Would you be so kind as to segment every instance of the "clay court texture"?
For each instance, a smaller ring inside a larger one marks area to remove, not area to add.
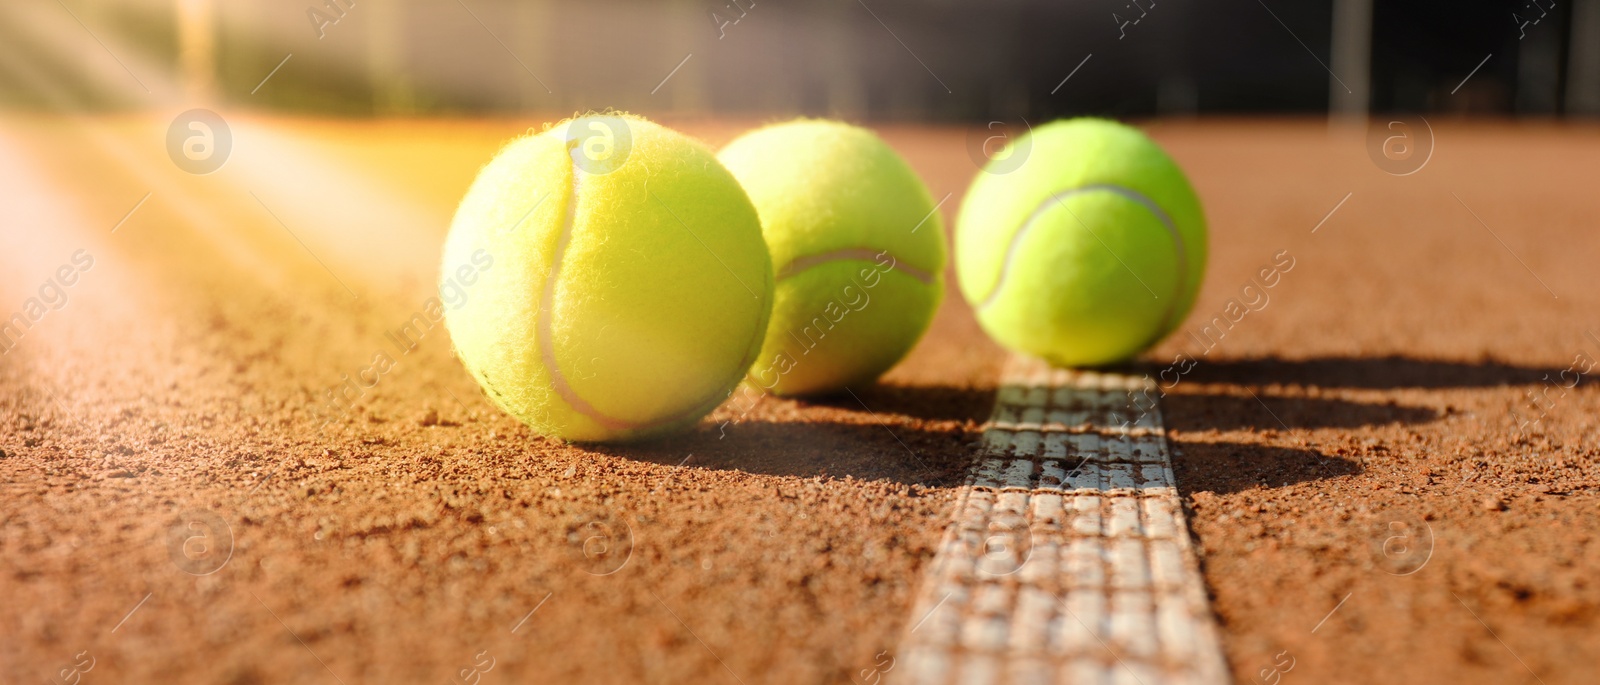
[[[179,170],[163,146],[169,116],[67,118],[7,115],[0,129],[0,311],[8,325],[0,350],[0,681],[240,683],[541,682],[876,683],[905,673],[920,600],[995,404],[1009,356],[986,338],[952,285],[926,339],[881,381],[826,400],[735,399],[680,437],[628,446],[573,446],[542,439],[491,405],[452,355],[440,310],[473,298],[472,283],[439,293],[440,243],[456,203],[481,164],[506,140],[540,121],[334,121],[231,116],[232,156],[209,176]],[[1178,502],[1227,671],[1236,682],[1588,683],[1600,644],[1600,390],[1600,296],[1595,287],[1600,129],[1582,125],[1465,122],[1435,119],[1427,164],[1403,177],[1375,162],[1365,135],[1316,120],[1138,121],[1186,169],[1207,209],[1212,258],[1195,311],[1173,336],[1119,373],[1153,382]],[[948,221],[977,170],[963,128],[882,127],[877,130],[924,176]],[[762,122],[666,121],[715,146]],[[1117,641],[1097,659],[1118,664]]]

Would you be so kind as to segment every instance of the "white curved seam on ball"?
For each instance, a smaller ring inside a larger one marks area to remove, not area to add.
[[[629,421],[613,417],[599,411],[574,391],[561,371],[555,356],[551,335],[554,301],[554,288],[559,279],[564,258],[575,225],[580,186],[579,181],[581,170],[573,161],[571,195],[548,276],[541,293],[540,315],[537,319],[536,330],[542,361],[551,378],[552,386],[569,407],[608,428],[619,430],[638,430],[676,423],[696,414],[703,414],[704,405],[714,402],[712,410],[727,397],[715,397],[691,406],[684,411],[652,422]],[[754,344],[760,341],[759,330],[741,363],[740,369],[747,369],[760,349]]]
[[[551,379],[552,387],[569,407],[610,429],[627,429],[638,428],[636,424],[602,414],[574,391],[561,371],[555,356],[552,337],[552,322],[554,311],[554,290],[561,274],[563,262],[575,225],[580,186],[579,179],[580,170],[574,162],[571,169],[572,178],[570,196],[550,269],[542,289],[539,314],[536,325],[536,333],[542,361]]]
[[[1061,204],[1065,209],[1064,200],[1076,195],[1099,191],[1109,192],[1138,203],[1152,213],[1167,230],[1174,243],[1178,280],[1178,291],[1165,309],[1157,331],[1165,331],[1181,297],[1177,296],[1187,285],[1188,258],[1187,249],[1180,233],[1168,214],[1146,196],[1126,187],[1112,184],[1091,184],[1075,188],[1056,192],[1045,199],[1032,211],[1022,226],[1012,237],[998,278],[994,286],[978,306],[979,311],[988,307],[995,301],[1002,289],[1025,236],[1041,216],[1054,204]]]
[[[897,270],[927,285],[932,285],[935,277],[930,272],[907,265],[894,255],[886,250],[875,250],[863,247],[841,249],[825,253],[797,257],[778,271],[776,279],[781,281],[818,266],[838,261],[866,261],[876,263],[879,255],[886,255],[895,261],[892,270]]]

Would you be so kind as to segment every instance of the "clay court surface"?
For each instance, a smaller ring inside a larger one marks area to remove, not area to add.
[[[994,400],[1006,354],[985,338],[953,287],[922,345],[879,383],[833,399],[726,406],[683,437],[630,447],[576,447],[543,440],[486,402],[436,326],[407,351],[392,338],[434,295],[442,238],[455,204],[483,161],[535,120],[386,122],[234,117],[232,158],[209,177],[179,171],[163,149],[168,116],[69,119],[8,115],[0,129],[0,315],[19,312],[64,265],[77,276],[0,362],[0,681],[41,683],[77,666],[84,682],[330,683],[483,682],[868,683],[893,672],[895,650],[916,619],[911,609]],[[1600,638],[1600,396],[1589,376],[1600,369],[1596,168],[1600,128],[1433,121],[1437,146],[1419,173],[1394,177],[1370,160],[1364,138],[1315,121],[1144,121],[1191,176],[1210,216],[1212,261],[1191,319],[1131,370],[1156,376],[1187,354],[1161,402],[1177,480],[1232,673],[1237,682],[1590,683]],[[884,128],[879,131],[922,173],[950,221],[976,169],[962,128]],[[757,122],[666,121],[717,146]],[[1293,262],[1269,288],[1258,272],[1286,258]],[[349,378],[363,386],[349,403],[329,403]]]

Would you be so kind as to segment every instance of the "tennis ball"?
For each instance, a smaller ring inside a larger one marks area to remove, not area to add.
[[[957,276],[961,290],[985,331],[1004,346],[1065,366],[1095,366],[1127,360],[1159,341],[1183,321],[1194,302],[1206,265],[1207,235],[1201,204],[1180,169],[1154,142],[1132,127],[1106,120],[1083,118],[1049,123],[1012,142],[972,184],[959,211],[956,230]],[[1005,155],[1029,151],[1019,167]]]
[[[942,223],[927,189],[903,159],[872,132],[842,122],[800,120],[755,130],[728,144],[718,156],[744,187],[758,211],[777,275],[773,317],[749,381],[779,395],[820,394],[873,380],[900,360],[925,332],[942,297],[946,247]]]
[[[475,277],[464,305],[446,312],[446,324],[458,356],[496,404],[543,435],[573,441],[618,441],[646,437],[690,425],[726,399],[755,359],[770,315],[774,281],[757,214],[737,182],[702,144],[635,115],[585,115],[510,142],[479,173],[458,208],[444,246],[444,277],[482,253],[494,264]]]

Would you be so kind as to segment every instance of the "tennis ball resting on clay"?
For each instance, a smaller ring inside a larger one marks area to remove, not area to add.
[[[1008,153],[1029,155],[1019,166],[1003,155],[971,185],[959,213],[955,237],[958,284],[985,331],[1004,346],[1066,366],[1106,365],[1130,359],[1166,336],[1183,321],[1193,305],[1206,265],[1207,235],[1201,204],[1181,170],[1156,144],[1136,129],[1111,121],[1085,118],[1054,122],[1031,131],[1011,145]]]
[[[493,258],[495,267],[482,273],[465,305],[446,313],[446,323],[459,358],[496,404],[543,435],[574,441],[631,440],[691,425],[725,399],[756,358],[770,314],[774,278],[756,212],[733,176],[698,142],[639,117],[607,114],[579,117],[510,142],[481,171],[458,208],[444,248],[445,274],[482,248]]]
[[[745,188],[760,215],[777,276],[773,317],[749,381],[779,395],[804,395],[834,392],[854,384],[872,381],[903,358],[925,332],[942,297],[946,250],[942,222],[927,188],[900,156],[869,130],[838,122],[800,119],[750,132],[730,143],[717,155]]]

